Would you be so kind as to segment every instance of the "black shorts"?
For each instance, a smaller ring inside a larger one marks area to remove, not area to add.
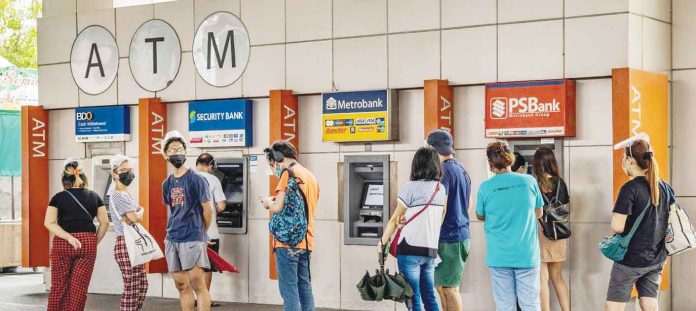
[[[629,302],[632,289],[635,284],[639,297],[653,298],[657,298],[659,293],[659,286],[661,282],[662,271],[664,263],[649,267],[639,268],[628,267],[617,263],[614,263],[611,273],[609,287],[607,295],[607,301],[618,302]]]
[[[208,247],[217,253],[219,253],[219,239],[211,239],[210,242],[212,244],[208,244]],[[215,272],[219,271],[211,264],[211,268],[209,269],[204,269],[205,272]]]

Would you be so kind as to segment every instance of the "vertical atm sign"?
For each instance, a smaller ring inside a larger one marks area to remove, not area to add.
[[[490,138],[560,137],[572,137],[576,134],[575,104],[576,85],[574,80],[550,80],[546,81],[540,81],[486,84],[485,137]]]

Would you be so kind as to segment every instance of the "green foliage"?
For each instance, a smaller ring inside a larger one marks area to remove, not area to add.
[[[40,0],[21,1],[22,0],[0,0],[0,55],[16,66],[27,68],[37,68],[37,41],[36,20],[39,16],[41,12],[41,4]]]

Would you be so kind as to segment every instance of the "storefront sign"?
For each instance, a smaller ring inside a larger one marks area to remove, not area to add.
[[[449,86],[447,80],[426,80],[424,83],[424,137],[427,137],[430,132],[437,129],[448,130],[454,137],[454,126],[453,121],[454,107],[453,88]]]
[[[138,29],[132,39],[129,51],[129,63],[131,72],[137,84],[146,90],[153,92],[161,91],[168,87],[174,80],[177,76],[181,61],[181,46],[178,36],[170,24],[157,18],[146,22]]]
[[[21,106],[28,105],[38,105],[38,70],[29,68],[4,67],[0,67],[0,110],[19,110]]]
[[[79,108],[75,110],[75,133],[77,142],[98,142],[121,141],[130,141],[130,106],[111,106],[109,107],[101,107]]]
[[[46,211],[49,201],[48,179],[46,175],[49,170],[48,165],[49,133],[48,128],[49,112],[38,106],[23,106],[21,114],[21,128],[22,194],[22,267],[47,267],[49,263],[49,233],[43,225]]]
[[[668,77],[664,74],[626,68],[612,69],[612,119],[613,143],[616,144],[642,132],[649,136],[650,146],[658,163],[660,179],[670,180],[669,161],[670,157],[669,140],[670,119],[669,112],[669,88]],[[614,198],[616,198],[622,185],[629,180],[622,168],[622,161],[624,154],[624,149],[614,150],[613,157],[613,188]],[[669,275],[669,263],[667,263],[663,271],[663,277],[661,285],[661,290],[667,290],[670,284]],[[637,294],[634,289],[633,296]]]
[[[490,138],[519,138],[542,137],[575,137],[575,82],[571,80],[551,80],[547,81],[541,81],[486,84],[485,137]]]
[[[193,60],[199,76],[207,83],[213,86],[222,87],[230,85],[240,78],[246,67],[249,59],[250,46],[249,35],[242,21],[232,13],[226,12],[216,12],[206,18],[200,25],[195,35],[193,45]]]
[[[162,202],[162,182],[167,176],[167,164],[161,151],[161,142],[167,131],[167,107],[157,98],[141,98],[138,104],[138,137],[139,169],[138,173],[139,183],[139,204],[143,206],[145,213],[143,219],[143,223],[163,250],[168,218],[168,209]],[[166,273],[168,268],[164,258],[148,263],[148,273]]]
[[[115,38],[105,27],[94,25],[86,28],[81,31],[73,43],[70,60],[72,75],[78,87],[87,94],[94,95],[102,93],[110,87],[115,79],[118,70],[119,62],[119,56]]]
[[[253,129],[252,124],[253,117],[251,100],[237,99],[231,100],[195,101],[189,103],[189,124],[190,146],[195,147],[214,147],[237,146],[251,146],[253,141],[252,138]]]
[[[291,90],[271,90],[269,96],[270,109],[269,110],[269,119],[268,124],[273,125],[269,127],[269,142],[272,143],[278,140],[286,140],[293,144],[299,154],[300,150],[298,125],[299,127],[298,97],[293,94]],[[273,236],[269,234],[269,277],[277,281],[277,268],[275,263],[274,242]],[[275,176],[269,176],[269,196],[275,195],[275,189],[278,183],[278,178]]]
[[[339,142],[372,141],[385,141],[398,139],[398,101],[394,90],[380,90],[378,91],[344,92],[340,93],[326,93],[322,95],[323,108],[322,125],[323,141]]]

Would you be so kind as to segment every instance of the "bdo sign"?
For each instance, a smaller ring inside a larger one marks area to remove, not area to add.
[[[110,107],[77,108],[75,112],[75,133],[77,142],[97,142],[126,141],[130,140],[130,106],[112,106]]]
[[[189,126],[190,146],[195,147],[204,147],[251,146],[253,141],[253,113],[251,100],[236,99],[231,100],[194,101],[189,103]]]

